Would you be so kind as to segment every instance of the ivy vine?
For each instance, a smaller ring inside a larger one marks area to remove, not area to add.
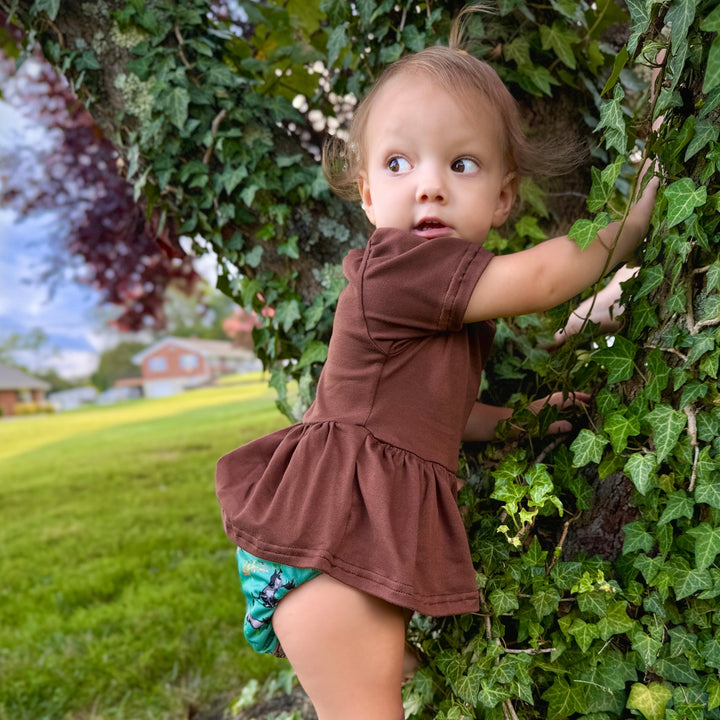
[[[623,329],[608,338],[591,324],[553,352],[544,349],[569,315],[570,303],[547,314],[499,322],[494,358],[486,371],[485,398],[517,407],[513,421],[529,429],[523,439],[467,449],[461,465],[467,482],[460,493],[477,574],[481,613],[445,619],[414,618],[411,636],[426,662],[403,691],[407,718],[514,720],[521,718],[611,720],[640,714],[647,720],[720,718],[720,425],[720,316],[719,203],[720,7],[712,0],[549,0],[497,0],[498,14],[473,20],[474,52],[492,63],[524,104],[570,94],[576,114],[585,118],[593,156],[585,214],[569,231],[580,245],[628,208],[638,156],[657,157],[662,181],[649,235],[638,254],[639,273],[624,284]],[[236,28],[215,16],[205,1],[128,0],[112,15],[115,43],[125,42],[134,56],[115,83],[127,101],[117,138],[138,192],[203,249],[205,242],[220,255],[222,288],[264,319],[254,338],[286,413],[296,415],[309,403],[326,351],[334,304],[344,283],[336,255],[323,249],[328,238],[342,251],[363,241],[366,229],[348,220],[348,207],[331,198],[317,166],[318,143],[328,117],[348,112],[388,62],[442,39],[460,2],[355,0],[241,2],[245,15]],[[102,65],[93,46],[63,48],[48,27],[62,10],[60,0],[37,0],[26,24],[44,40],[46,55],[66,70],[86,99],[96,94]],[[545,188],[530,179],[521,186],[522,209],[501,233],[492,233],[487,245],[496,252],[517,250],[544,239],[555,219]],[[574,435],[547,444],[538,438],[555,416],[550,408],[535,418],[525,408],[531,398],[558,388],[592,390],[595,402]],[[571,541],[578,525],[602,516],[602,497],[617,497],[624,518],[614,551],[596,552]],[[314,256],[312,293],[301,283],[302,261]],[[660,71],[650,103],[651,68]],[[649,126],[661,115],[665,119],[656,133]],[[286,387],[295,382],[297,401]]]

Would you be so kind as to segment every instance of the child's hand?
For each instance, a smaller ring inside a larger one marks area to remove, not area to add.
[[[557,331],[554,336],[554,344],[551,348],[559,347],[572,335],[581,331],[589,320],[598,325],[601,332],[607,334],[615,331],[621,326],[618,318],[624,311],[625,307],[619,303],[622,292],[621,284],[637,275],[639,268],[632,268],[624,265],[615,274],[608,284],[593,296],[585,300],[574,310],[564,328]]]
[[[532,412],[537,415],[546,405],[550,405],[562,409],[573,407],[584,409],[592,398],[589,394],[581,392],[573,392],[568,395],[561,392],[557,392],[550,395],[532,402],[527,408]],[[550,424],[547,431],[549,435],[562,433],[572,431],[572,424],[566,420],[559,420]]]

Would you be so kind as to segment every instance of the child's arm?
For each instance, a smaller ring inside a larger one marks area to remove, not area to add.
[[[498,425],[512,416],[513,412],[512,408],[493,406],[476,402],[471,411],[462,440],[469,442],[487,442],[495,439]],[[573,393],[568,396],[563,396],[563,393],[557,392],[549,396],[533,401],[527,408],[537,415],[547,404],[562,408],[577,406],[581,407],[591,400],[591,396],[585,393]],[[546,434],[556,434],[570,431],[572,427],[571,422],[564,420],[558,420],[549,426]]]
[[[583,251],[567,236],[554,238],[523,251],[493,258],[475,286],[464,317],[465,323],[501,317],[514,316],[549,309],[573,297],[594,283],[606,272],[630,258],[635,248],[645,238],[659,182],[655,176],[648,183],[638,201],[632,206],[624,223],[619,221],[612,223],[599,232],[595,240]]]

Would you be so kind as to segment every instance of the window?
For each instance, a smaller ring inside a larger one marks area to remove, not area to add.
[[[151,372],[155,372],[159,373],[167,370],[167,361],[165,357],[161,356],[156,356],[149,359],[148,363],[148,367]]]
[[[197,356],[193,354],[183,354],[180,358],[180,365],[183,370],[187,371],[191,371],[197,369],[199,365],[199,361]]]

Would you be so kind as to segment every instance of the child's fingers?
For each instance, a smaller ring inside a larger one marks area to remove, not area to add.
[[[572,429],[572,425],[569,421],[561,420],[551,423],[547,430],[546,434],[549,435],[560,434],[570,432]]]
[[[571,392],[570,394],[566,395],[561,392],[555,392],[549,398],[549,402],[550,404],[560,408],[579,407],[584,407],[591,401],[592,397],[590,394],[582,392]]]

